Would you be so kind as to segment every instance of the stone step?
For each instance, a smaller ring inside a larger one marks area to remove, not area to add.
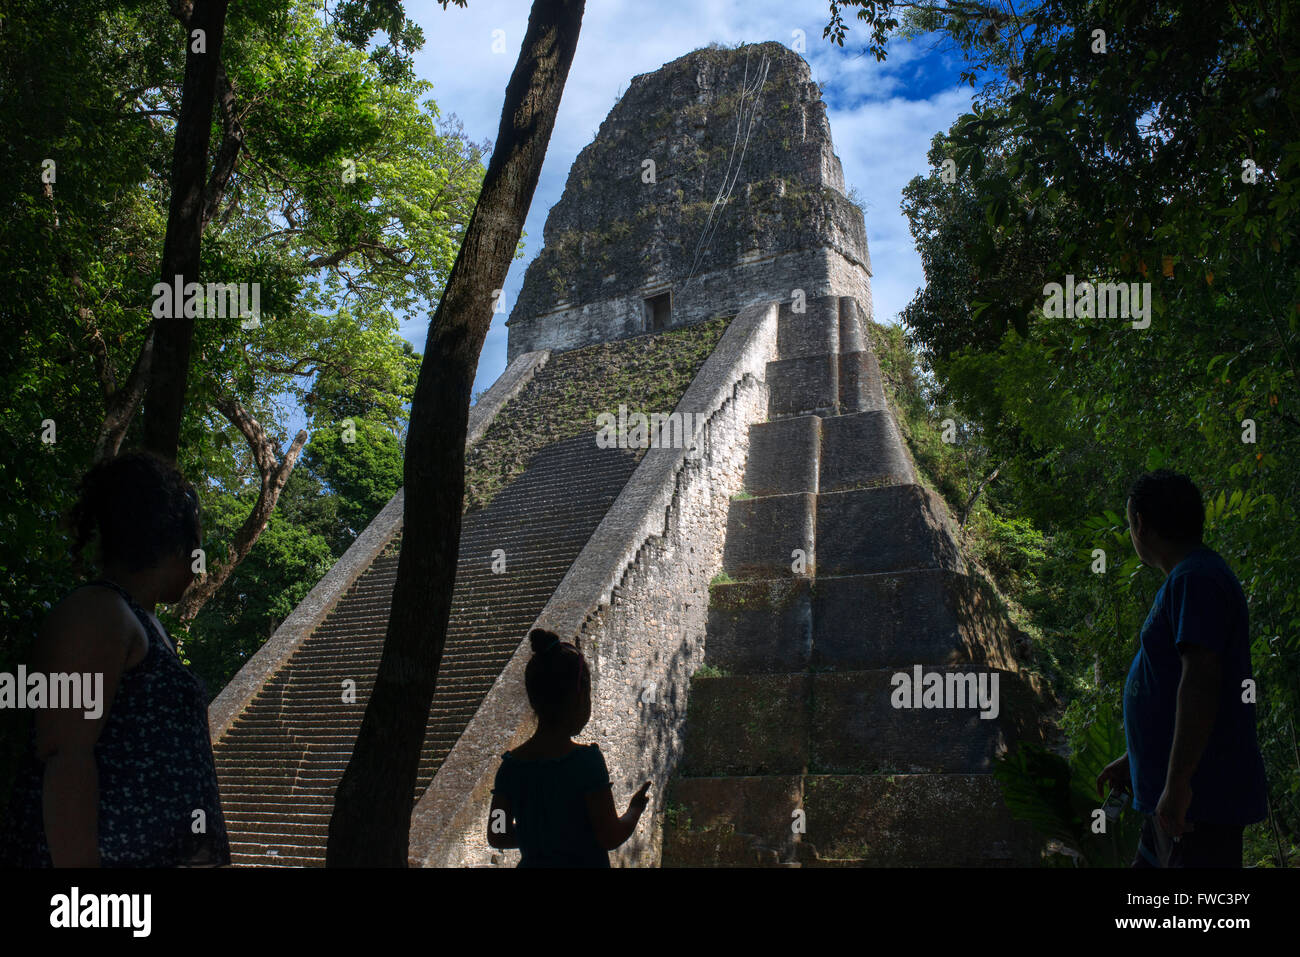
[[[830,773],[948,773],[991,772],[996,757],[1019,743],[1044,743],[1032,692],[1018,673],[974,667],[921,666],[923,684],[930,673],[940,676],[945,684],[936,700],[941,702],[943,689],[950,689],[954,701],[966,707],[894,707],[896,701],[926,704],[923,696],[904,697],[897,675],[915,676],[916,667],[813,674],[809,753],[810,771]],[[987,693],[990,707],[983,709],[980,689]]]
[[[817,773],[962,773],[991,771],[994,758],[1019,741],[1044,742],[1032,691],[1017,673],[975,668],[954,669],[925,664],[921,674],[938,673],[946,686],[973,695],[962,707],[895,707],[896,675],[914,676],[911,668],[848,672],[821,672],[781,675],[728,675],[692,679],[682,774],[686,776]],[[991,702],[985,718],[975,694],[981,673]]]
[[[670,783],[664,829],[663,866],[760,866],[797,861],[805,866],[936,867],[1032,866],[1041,855],[1041,842],[1026,824],[1011,819],[992,774],[911,774],[825,775],[811,774],[803,776],[680,778]],[[794,822],[800,821],[805,833],[795,833]]]
[[[769,418],[810,415],[832,415],[838,412],[840,391],[839,374],[839,357],[833,353],[775,360],[767,363],[765,374],[769,398],[768,410]]]
[[[906,774],[898,775],[808,775],[803,783],[807,828],[797,853],[804,866],[943,867],[1033,866],[1041,859],[1042,843],[1027,824],[1012,820],[997,783],[991,774]]]
[[[964,562],[958,552],[943,502],[922,485],[911,484],[818,494],[816,506],[817,573],[821,576],[841,576],[904,571],[923,568],[943,568],[964,572]]]
[[[807,769],[811,703],[812,674],[780,674],[776,675],[729,675],[721,677],[694,677],[690,683],[681,774],[688,776],[801,774]]]
[[[817,497],[807,492],[747,499],[734,499],[730,502],[723,558],[723,570],[733,578],[779,578],[814,572],[817,519],[816,514]],[[805,552],[804,569],[795,572],[793,551],[800,548]]]
[[[853,576],[819,576],[811,592],[811,666],[816,669],[855,670],[909,666],[921,660],[946,665],[976,665],[1011,670],[1017,668],[1009,637],[1012,627],[1001,610],[996,595],[967,576],[942,569],[921,570]],[[760,626],[756,620],[747,633],[754,634]]]
[[[916,476],[891,413],[886,410],[836,416],[821,420],[821,448],[818,492],[826,493],[888,485],[916,484]]]
[[[324,866],[325,858],[325,845],[323,841],[318,845],[301,843],[287,839],[276,841],[238,841],[231,839],[232,863],[239,864],[254,860],[264,866],[295,867]]]
[[[744,490],[755,496],[782,495],[797,493],[814,493],[818,491],[822,420],[817,416],[797,416],[754,425],[749,430],[750,445],[744,480]]]
[[[330,816],[327,812],[306,815],[278,814],[273,817],[251,816],[238,813],[224,812],[228,830],[234,825],[247,841],[254,835],[263,835],[279,837],[308,837],[319,840],[323,845],[328,834]]]
[[[702,866],[709,867],[747,866],[772,866],[797,859],[795,845],[802,837],[794,828],[803,800],[801,775],[766,775],[762,776],[673,778],[667,791],[661,862],[664,867]]]
[[[752,580],[711,586],[705,647],[706,663],[731,673],[787,673],[805,670],[810,666],[813,649],[813,619],[810,580],[802,575],[791,578]]]
[[[878,361],[873,351],[843,352],[839,357],[838,368],[838,410],[843,413],[887,410]]]
[[[734,674],[785,673],[806,670],[866,670],[890,666],[909,667],[919,660],[946,665],[978,665],[1010,670],[1018,669],[1009,636],[1015,631],[991,589],[969,577],[938,568],[902,572],[849,576],[802,577],[748,580],[711,586],[705,663]]]
[[[777,334],[777,352],[780,359],[832,355],[840,353],[840,306],[838,297],[824,296],[806,300],[803,313],[793,312],[793,302],[781,302],[778,311]]]

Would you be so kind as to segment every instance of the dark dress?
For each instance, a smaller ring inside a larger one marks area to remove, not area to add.
[[[608,853],[599,843],[591,826],[585,796],[591,792],[609,788],[611,783],[603,756],[597,745],[579,745],[563,757],[529,760],[521,760],[505,752],[492,791],[509,801],[521,855],[520,867],[610,867]]]
[[[107,580],[90,583],[117,591],[143,625],[150,645],[146,656],[134,668],[124,671],[95,747],[99,790],[98,833],[101,867],[213,866],[230,864],[229,842],[221,809],[207,714],[207,694],[204,682],[180,661],[148,616],[122,588]],[[33,728],[26,760],[14,785],[5,854],[11,866],[52,867],[43,821],[42,802],[44,763],[36,758]]]

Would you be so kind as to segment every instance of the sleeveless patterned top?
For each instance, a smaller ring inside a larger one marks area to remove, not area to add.
[[[206,686],[202,679],[181,663],[150,618],[123,588],[107,580],[88,583],[117,591],[141,623],[150,642],[147,654],[134,668],[124,671],[95,748],[99,785],[98,839],[102,867],[220,866],[230,864],[229,842],[221,806],[208,726]],[[42,799],[44,764],[36,758],[34,728],[26,762],[11,796],[11,855],[18,866],[51,867],[52,863],[43,824]]]

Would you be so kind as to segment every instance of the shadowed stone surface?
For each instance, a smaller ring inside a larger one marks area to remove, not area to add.
[[[839,411],[846,413],[885,410],[887,406],[882,389],[878,360],[872,352],[861,351],[841,355],[838,367]]]
[[[932,493],[920,485],[901,485],[851,491],[822,493],[817,496],[817,534],[818,572],[823,575],[842,575],[898,571],[930,567],[940,567],[960,570],[963,564]]]
[[[769,865],[794,859],[796,836],[792,828],[794,813],[802,804],[802,778],[797,775],[771,775],[767,776],[682,778],[675,780],[666,798],[671,826],[666,832],[663,854],[664,866],[742,866]]]
[[[895,573],[818,578],[812,601],[813,639],[812,665],[820,669],[859,670],[891,666],[909,666],[918,661],[955,665],[968,662],[999,668],[1014,668],[1014,658],[1004,627],[1000,627],[989,606],[991,598],[980,593],[968,577],[937,569]]]
[[[807,556],[807,572],[812,572],[812,557],[815,551],[815,510],[816,496],[809,494],[786,495],[733,500],[728,517],[726,542],[723,559],[723,569],[731,576],[789,577],[794,575],[792,551],[803,548]]]
[[[714,585],[710,590],[709,622],[706,643],[706,663],[732,673],[765,673],[803,670],[808,666],[813,646],[813,621],[808,577],[797,577],[793,579],[763,580]]]
[[[826,419],[821,424],[821,456],[819,474],[819,491],[824,493],[877,486],[910,484],[916,481],[911,462],[904,449],[891,413],[886,411],[842,415]]]
[[[814,674],[811,760],[814,771],[839,773],[898,772],[991,772],[993,758],[1009,745],[1025,740],[1043,743],[1025,686],[1014,673],[991,672],[998,675],[997,718],[980,718],[979,702],[966,701],[966,708],[895,708],[891,701],[895,673],[914,674],[911,667],[886,670]],[[985,670],[968,667],[941,669],[925,665],[924,670],[965,677],[991,673]]]
[[[690,693],[690,719],[687,723],[684,772],[688,776],[771,774],[799,774],[807,767],[811,681],[809,675],[776,674],[693,678]]]
[[[769,388],[769,417],[775,419],[784,416],[798,416],[812,414],[832,415],[836,413],[839,399],[838,358],[833,355],[816,355],[779,360],[769,364],[767,376]]]
[[[745,490],[754,496],[817,493],[822,420],[815,416],[802,416],[763,423],[752,427],[750,434],[750,452],[745,475]]]
[[[901,775],[809,775],[804,778],[804,803],[808,829],[798,850],[804,866],[954,866],[959,867],[1028,866],[1035,862],[1034,837],[1027,824],[1011,820],[994,779],[988,774]]]

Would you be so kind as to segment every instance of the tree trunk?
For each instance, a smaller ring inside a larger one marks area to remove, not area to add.
[[[470,394],[479,356],[492,317],[494,298],[504,282],[536,186],[580,30],[584,0],[535,0],[520,55],[507,88],[499,133],[476,208],[430,329],[412,406],[404,464],[404,532],[387,633],[373,693],[367,707],[353,755],[339,785],[329,829],[327,866],[407,866],[411,814],[419,762],[449,619],[461,528],[465,445]]]
[[[987,476],[980,482],[962,509],[959,519],[959,527],[963,529],[976,502],[981,494],[988,485],[997,478],[1004,463],[1001,463]]]
[[[181,104],[174,145],[170,205],[161,263],[161,281],[170,286],[179,274],[182,284],[198,280],[212,118],[228,0],[195,0],[191,3],[173,3],[172,10],[186,28],[186,64]],[[147,448],[173,461],[177,454],[195,319],[177,315],[154,320],[155,332],[148,393],[145,400],[144,443]],[[193,32],[203,30],[205,51],[195,53]],[[181,303],[172,303],[178,313]]]

